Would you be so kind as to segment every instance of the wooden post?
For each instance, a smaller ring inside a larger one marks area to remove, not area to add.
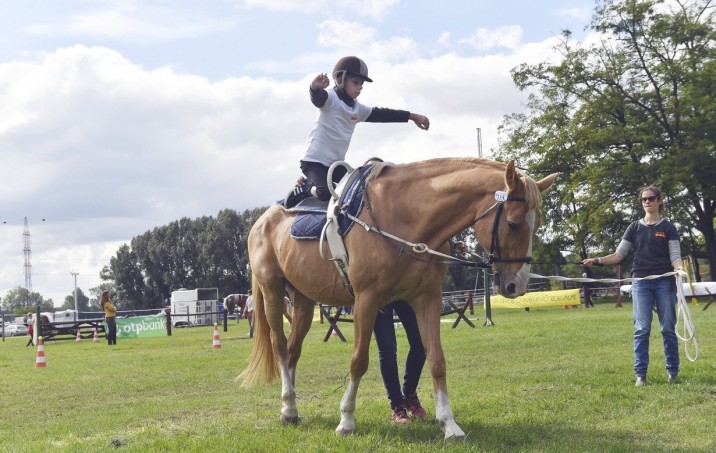
[[[486,319],[484,325],[485,327],[489,326],[493,326],[494,324],[491,318],[490,290],[491,283],[490,282],[490,276],[489,269],[484,269],[484,303],[485,307]]]
[[[616,267],[617,288],[616,301],[615,308],[619,307],[623,307],[620,299],[620,288],[621,284],[620,279],[620,264],[617,264]]]
[[[166,324],[167,336],[171,336],[172,335],[171,330],[171,308],[167,308],[165,309],[166,319]]]
[[[42,327],[40,305],[36,305],[36,324],[33,332],[34,338],[37,340],[41,335],[42,337]]]
[[[226,332],[228,331],[228,310],[225,306],[223,310],[223,331]]]

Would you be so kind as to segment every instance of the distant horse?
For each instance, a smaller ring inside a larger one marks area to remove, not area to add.
[[[224,305],[229,313],[233,313],[236,308],[240,308],[242,310],[242,314],[245,315],[245,308],[248,297],[248,294],[232,294],[224,298]],[[283,313],[287,320],[291,323],[292,321],[291,310],[292,312],[292,305],[289,299],[285,297],[284,302],[284,306]]]
[[[499,275],[499,292],[506,297],[515,297],[525,293],[529,277],[533,235],[540,224],[541,193],[554,182],[556,173],[537,182],[515,169],[514,162],[507,164],[476,158],[444,158],[402,165],[376,164],[365,180],[365,207],[358,216],[359,222],[344,239],[350,262],[348,276],[354,295],[347,288],[332,262],[321,260],[317,242],[290,239],[290,228],[295,215],[278,205],[271,206],[254,224],[248,238],[256,321],[255,341],[247,369],[239,376],[248,387],[263,379],[271,383],[280,373],[282,381],[281,421],[285,424],[299,422],[295,390],[296,366],[300,356],[302,343],[312,323],[315,301],[334,306],[354,306],[354,345],[350,368],[350,381],[340,404],[341,420],[335,432],[342,435],[352,433],[356,428],[354,414],[359,383],[368,366],[368,351],[376,314],[383,305],[396,300],[406,300],[415,311],[432,375],[436,418],[444,430],[445,438],[464,439],[465,434],[456,423],[448,400],[445,359],[440,338],[441,286],[451,260],[448,240],[472,225],[478,239],[491,253],[489,264]],[[283,331],[282,300],[287,291],[294,304],[294,318],[288,343]]]

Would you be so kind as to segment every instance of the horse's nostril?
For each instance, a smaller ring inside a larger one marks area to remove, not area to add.
[[[516,288],[514,283],[509,283],[506,287],[507,294],[514,294]]]

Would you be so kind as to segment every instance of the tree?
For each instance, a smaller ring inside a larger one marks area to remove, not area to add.
[[[105,286],[115,288],[118,306],[124,309],[161,308],[169,301],[172,291],[183,288],[217,287],[220,294],[246,292],[250,287],[250,271],[248,262],[247,239],[251,226],[266,208],[257,208],[240,214],[232,210],[222,210],[216,218],[206,216],[195,219],[184,218],[146,232],[132,239],[129,245],[124,243],[100,274]]]
[[[18,315],[25,314],[36,311],[38,304],[41,311],[54,311],[54,308],[52,299],[45,300],[38,292],[29,292],[27,288],[19,286],[8,291],[2,301],[4,311],[10,312]]]
[[[557,50],[561,57],[557,63],[524,64],[513,70],[513,80],[521,90],[531,90],[528,102],[529,114],[507,116],[500,128],[500,148],[495,154],[498,159],[514,158],[532,173],[545,174],[555,171],[562,172],[555,190],[549,191],[544,200],[549,232],[568,250],[583,258],[593,253],[612,252],[628,223],[642,214],[637,197],[638,189],[652,183],[661,187],[666,195],[667,215],[680,229],[684,238],[693,230],[700,232],[709,262],[716,263],[716,236],[714,228],[716,157],[716,102],[712,94],[716,86],[715,24],[711,0],[665,2],[661,0],[603,0],[598,2],[590,28],[600,35],[599,43],[590,45],[572,44],[569,31],[565,31]],[[711,266],[711,277],[716,280],[716,266]],[[694,246],[700,242],[688,240],[683,245]]]
[[[77,305],[75,304],[74,293],[69,295],[65,298],[64,302],[60,308],[60,310],[74,310],[76,306],[77,306],[78,311],[90,311],[89,298],[84,294],[82,290],[78,286],[77,291]]]

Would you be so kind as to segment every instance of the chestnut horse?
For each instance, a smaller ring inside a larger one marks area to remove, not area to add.
[[[396,300],[406,300],[415,311],[432,378],[436,418],[444,431],[445,438],[464,439],[465,434],[455,421],[449,402],[446,381],[446,365],[440,337],[441,285],[450,263],[449,239],[473,225],[478,241],[491,251],[490,265],[499,275],[499,293],[510,298],[525,294],[529,277],[533,235],[540,224],[541,193],[551,185],[558,174],[553,174],[537,182],[515,169],[514,162],[506,164],[479,158],[443,158],[401,165],[381,163],[375,165],[366,179],[364,208],[344,241],[350,261],[348,275],[353,295],[331,262],[321,259],[317,241],[295,240],[290,237],[290,228],[295,215],[279,205],[271,206],[253,225],[248,238],[256,321],[255,340],[248,366],[239,377],[246,388],[262,380],[270,382],[280,376],[282,380],[282,405],[280,418],[283,424],[299,422],[295,390],[295,375],[303,341],[312,323],[315,301],[332,306],[354,306],[354,344],[350,367],[350,381],[340,404],[341,417],[336,433],[343,435],[352,433],[356,428],[354,414],[359,383],[368,366],[369,345],[377,312],[383,305]],[[287,291],[294,303],[294,317],[288,342],[283,330],[282,299]]]

